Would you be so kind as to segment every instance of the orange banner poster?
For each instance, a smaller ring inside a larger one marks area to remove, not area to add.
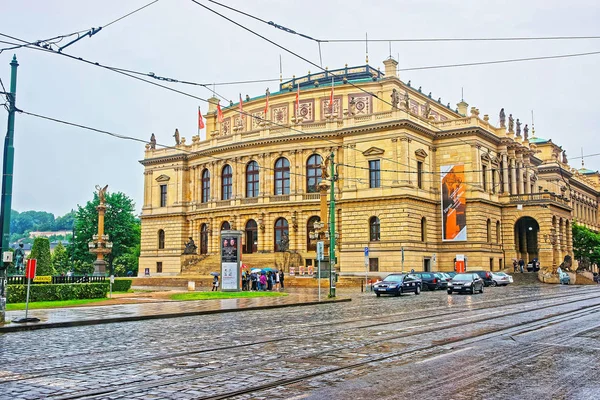
[[[466,211],[466,191],[464,175],[464,165],[450,165],[440,167],[441,174],[442,212],[442,241],[467,241]]]

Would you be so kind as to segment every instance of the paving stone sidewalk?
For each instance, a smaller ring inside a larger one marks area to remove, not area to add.
[[[112,300],[122,304],[30,310],[27,316],[39,318],[41,322],[31,323],[16,323],[11,321],[24,317],[26,311],[7,311],[6,320],[11,322],[0,326],[0,333],[6,332],[28,330],[109,323],[164,318],[172,318],[185,316],[260,309],[309,305],[318,303],[317,293],[312,290],[298,290],[290,289],[289,296],[188,301],[172,301],[167,296],[176,292],[161,292],[150,295],[122,294]],[[348,297],[330,300],[324,295],[320,303],[343,301],[349,301]]]

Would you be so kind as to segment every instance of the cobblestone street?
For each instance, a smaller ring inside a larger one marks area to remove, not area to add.
[[[600,387],[595,378],[600,359],[599,289],[594,287],[536,285],[490,288],[477,295],[448,295],[443,291],[393,297],[376,298],[373,293],[361,293],[353,289],[338,290],[338,297],[352,297],[352,302],[77,327],[0,334],[0,398],[5,399],[67,399],[86,398],[109,399],[173,399],[236,398],[240,399],[429,398],[458,399],[488,398],[597,399]]]

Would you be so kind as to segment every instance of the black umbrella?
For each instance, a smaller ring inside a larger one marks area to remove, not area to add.
[[[214,276],[218,276],[221,274],[218,272],[211,272],[210,275]]]

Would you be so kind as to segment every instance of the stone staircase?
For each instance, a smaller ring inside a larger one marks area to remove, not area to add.
[[[181,274],[182,276],[191,275],[208,275],[212,272],[216,272],[220,271],[220,257],[217,255],[187,255],[182,261],[182,269]]]
[[[511,272],[509,273],[513,278],[514,282],[512,283],[515,285],[536,285],[540,283],[538,279],[538,272],[527,272],[521,273],[519,272],[515,273]]]

